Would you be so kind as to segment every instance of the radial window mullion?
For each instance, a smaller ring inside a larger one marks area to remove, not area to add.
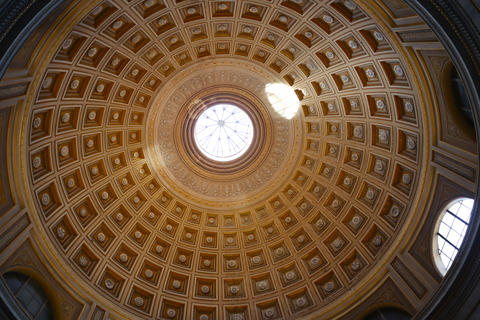
[[[230,161],[239,157],[247,151],[253,140],[253,125],[251,120],[245,112],[238,107],[228,104],[218,104],[207,109],[200,115],[194,129],[194,134],[196,143],[202,153],[206,156],[213,160],[220,161]]]

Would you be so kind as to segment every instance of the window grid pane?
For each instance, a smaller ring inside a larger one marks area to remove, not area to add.
[[[18,302],[23,308],[30,318],[35,319],[52,319],[52,309],[47,296],[40,285],[32,278],[15,272],[9,272],[4,275],[5,281]]]
[[[438,251],[441,260],[446,269],[448,270],[453,262],[463,241],[467,229],[471,214],[471,211],[473,207],[473,200],[469,199],[465,199],[457,202],[450,206],[445,213],[439,226],[437,239],[438,243]]]

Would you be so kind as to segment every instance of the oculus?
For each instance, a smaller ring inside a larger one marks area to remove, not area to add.
[[[207,109],[201,113],[195,124],[194,133],[195,141],[200,151],[209,158],[216,161],[230,161],[238,158],[244,154],[250,146],[254,136],[253,131],[253,125],[249,116],[242,109],[230,104],[217,104]]]

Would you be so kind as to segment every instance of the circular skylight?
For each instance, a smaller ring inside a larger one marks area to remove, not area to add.
[[[217,104],[205,110],[197,120],[194,131],[195,141],[201,152],[210,159],[218,161],[231,161],[243,155],[248,149],[253,139],[253,124],[246,112],[236,106],[228,104]]]

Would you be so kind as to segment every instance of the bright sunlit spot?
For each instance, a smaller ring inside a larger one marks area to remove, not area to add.
[[[297,96],[294,90],[290,87],[284,84],[280,83],[273,83],[266,85],[265,90],[268,96],[268,98],[274,109],[278,113],[287,119],[292,119],[295,114],[298,110],[299,106],[299,101]]]
[[[229,161],[237,158],[244,154],[248,149],[253,139],[253,124],[246,112],[235,106],[228,104],[219,104],[206,109],[196,121],[194,134],[197,145],[202,153],[213,160],[222,161]]]

